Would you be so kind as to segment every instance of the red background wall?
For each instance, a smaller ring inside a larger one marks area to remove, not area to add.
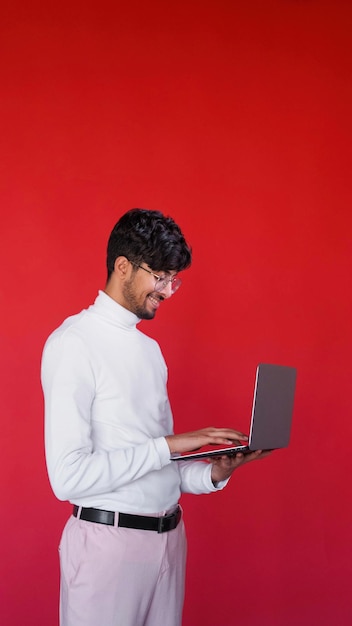
[[[58,581],[57,544],[70,505],[56,501],[47,482],[43,451],[42,398],[39,380],[40,355],[46,336],[67,316],[90,304],[105,281],[105,245],[111,227],[124,211],[134,206],[159,208],[179,221],[194,250],[194,266],[185,273],[183,289],[161,309],[156,320],[142,327],[159,340],[170,369],[170,390],[177,431],[213,424],[248,428],[255,369],[259,360],[298,366],[298,381],[291,446],[267,460],[239,470],[225,491],[210,497],[183,497],[190,546],[184,626],[231,624],[274,626],[350,624],[351,536],[351,261],[351,4],[337,0],[183,1],[171,4],[159,1],[42,3],[13,1],[2,5],[0,24],[1,78],[1,330],[1,551],[0,624],[56,626]]]

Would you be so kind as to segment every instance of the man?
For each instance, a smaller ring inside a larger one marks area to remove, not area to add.
[[[88,309],[67,319],[49,338],[43,351],[42,379],[45,401],[45,436],[48,473],[54,493],[60,500],[68,500],[74,505],[73,512],[65,527],[60,545],[61,586],[60,601],[60,626],[181,626],[186,548],[183,520],[178,502],[181,492],[208,493],[221,489],[237,467],[258,457],[260,453],[218,458],[211,463],[189,461],[170,462],[171,453],[187,452],[209,444],[232,444],[248,438],[231,428],[211,428],[175,435],[166,387],[167,369],[158,344],[136,328],[140,320],[153,318],[165,299],[170,298],[180,286],[179,272],[191,265],[191,251],[178,225],[171,219],[156,211],[133,209],[121,217],[110,235],[107,252],[108,277],[105,289]]]

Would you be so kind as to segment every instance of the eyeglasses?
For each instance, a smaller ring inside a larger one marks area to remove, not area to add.
[[[163,277],[156,274],[150,270],[142,266],[130,261],[134,266],[139,268],[149,273],[155,280],[155,284],[154,289],[157,293],[165,289],[170,283],[171,289],[171,293],[172,295],[177,291],[180,286],[182,282],[180,278],[176,276],[170,277]]]

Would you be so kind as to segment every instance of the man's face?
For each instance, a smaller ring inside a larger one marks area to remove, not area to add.
[[[161,302],[172,295],[171,284],[169,283],[161,290],[155,291],[156,280],[154,276],[141,268],[132,271],[131,277],[123,284],[123,290],[124,306],[136,315],[141,319],[153,319],[157,310],[160,306]],[[173,277],[175,272],[168,273],[162,272],[154,273],[164,277]]]

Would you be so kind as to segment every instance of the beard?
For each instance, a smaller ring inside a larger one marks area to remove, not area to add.
[[[129,310],[135,314],[139,319],[150,320],[154,318],[156,312],[155,308],[150,310],[147,308],[146,299],[142,304],[138,301],[134,286],[134,282],[133,278],[125,282],[123,289],[123,294],[125,301],[128,306]]]

